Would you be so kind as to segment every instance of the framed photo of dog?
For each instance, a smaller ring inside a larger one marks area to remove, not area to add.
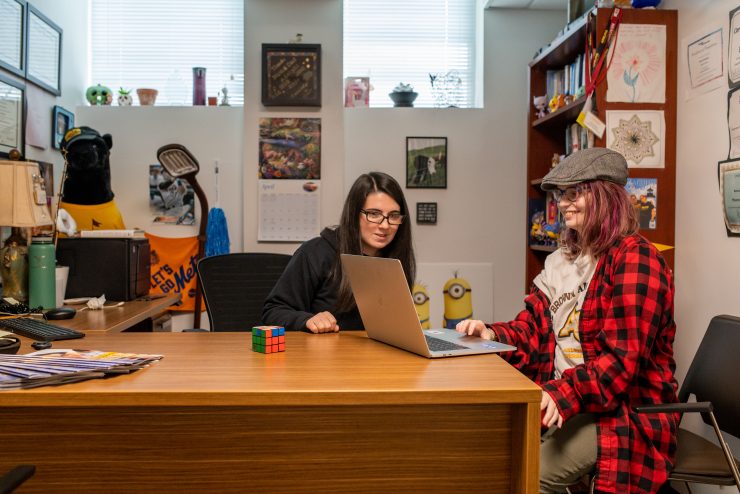
[[[447,137],[406,137],[406,188],[447,188]]]
[[[60,106],[54,106],[52,120],[52,145],[56,150],[61,148],[60,144],[64,136],[68,130],[74,127],[74,114]]]

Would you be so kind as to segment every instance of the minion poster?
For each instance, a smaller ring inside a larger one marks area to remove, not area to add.
[[[493,321],[493,265],[489,263],[418,263],[417,268],[417,279],[412,291],[413,300],[423,329],[446,327],[452,328],[463,319],[472,318],[488,321]]]

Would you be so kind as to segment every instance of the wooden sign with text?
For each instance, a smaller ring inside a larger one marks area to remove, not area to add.
[[[321,106],[321,77],[320,64],[321,44],[262,44],[262,105],[267,106]]]

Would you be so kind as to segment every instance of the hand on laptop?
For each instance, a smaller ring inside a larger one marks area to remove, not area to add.
[[[483,321],[478,320],[466,319],[456,325],[456,331],[472,336],[477,336],[487,340],[496,340],[495,333],[485,325]]]
[[[306,328],[313,333],[339,332],[340,329],[334,316],[329,311],[325,311],[317,314],[310,318],[306,323]]]

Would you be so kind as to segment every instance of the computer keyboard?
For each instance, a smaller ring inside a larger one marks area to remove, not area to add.
[[[18,335],[41,341],[49,341],[82,338],[86,334],[74,330],[54,325],[47,322],[29,318],[15,318],[11,319],[0,320],[0,326]]]
[[[432,337],[425,335],[426,340],[428,346],[431,351],[442,351],[455,350],[468,349],[468,347],[449,342],[448,341]]]

